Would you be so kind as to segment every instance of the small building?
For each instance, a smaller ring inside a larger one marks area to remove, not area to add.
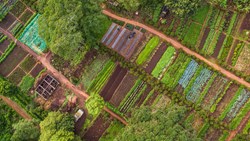
[[[75,116],[75,122],[76,122],[83,116],[84,112],[84,111],[80,109],[75,113],[74,118]]]
[[[48,74],[48,75],[45,76],[39,84],[36,89],[35,92],[45,99],[46,100],[50,97],[59,85],[59,83],[55,78]]]

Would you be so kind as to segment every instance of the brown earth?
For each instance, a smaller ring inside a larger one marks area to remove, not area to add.
[[[10,44],[10,41],[7,39],[1,43],[0,44],[0,51],[3,52],[7,49],[9,44]]]
[[[205,141],[218,141],[220,137],[220,136],[222,133],[220,130],[212,128],[211,127],[205,137]]]
[[[238,85],[233,83],[229,88],[226,93],[222,98],[220,102],[219,102],[215,111],[213,114],[215,117],[218,117],[221,113],[226,107],[232,99],[239,87]]]
[[[83,112],[85,112],[81,118],[76,122],[75,121],[75,125],[74,132],[78,135],[80,135],[82,127],[83,127],[85,121],[87,116],[86,111]]]
[[[43,65],[39,63],[39,64],[36,65],[30,73],[33,77],[37,77],[40,72],[44,69]]]
[[[103,134],[110,125],[111,123],[111,119],[106,120],[104,116],[102,115],[100,115],[100,117],[99,115],[93,124],[87,131],[83,137],[86,141],[98,141]]]
[[[136,102],[136,106],[139,107],[140,107],[148,95],[152,89],[151,86],[148,85],[146,89]]]
[[[158,49],[150,61],[147,65],[146,69],[144,70],[148,73],[151,73],[157,64],[158,62],[161,58],[165,51],[166,51],[167,47],[165,43],[163,43]]]
[[[145,105],[151,106],[156,98],[157,98],[158,94],[158,92],[154,92],[152,96],[151,95],[147,101],[146,101]]]
[[[227,83],[224,83],[222,78],[221,76],[217,76],[209,89],[203,100],[201,106],[202,104],[202,107],[208,110],[209,110],[211,106],[215,101],[217,98],[223,91],[224,90]]]
[[[16,46],[13,50],[8,56],[5,60],[5,61],[0,64],[0,74],[4,76],[7,76],[27,55],[28,53],[21,48],[22,47]]]
[[[134,85],[136,80],[137,80],[137,77],[129,73],[127,73],[127,74],[118,87],[110,100],[110,103],[117,107],[119,106],[121,102],[125,97],[130,90]]]
[[[210,28],[206,28],[204,32],[203,36],[200,43],[199,49],[201,50],[203,47],[206,41],[208,35],[210,31]]]
[[[113,95],[115,91],[123,79],[127,72],[127,70],[123,68],[119,65],[117,65],[112,75],[111,75],[109,80],[101,92],[101,94],[100,94],[104,99],[105,101],[109,101]]]
[[[241,28],[240,26],[240,31],[244,30],[247,29],[245,30],[250,30],[250,13],[248,13],[242,23]]]
[[[229,55],[227,59],[227,63],[228,65],[232,65],[232,58],[234,54],[234,51],[236,47],[239,42],[239,41],[240,40],[236,39],[231,49],[231,52],[229,52]]]
[[[213,54],[212,57],[217,58],[222,47],[224,40],[226,36],[225,34],[221,33],[220,35],[217,43]]]
[[[11,26],[16,19],[13,15],[9,14],[7,14],[5,18],[0,22],[0,27],[6,30]]]

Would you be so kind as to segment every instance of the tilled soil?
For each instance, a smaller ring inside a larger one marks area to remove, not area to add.
[[[136,106],[138,107],[142,106],[141,105],[144,101],[152,89],[150,86],[146,86],[148,87],[146,89],[136,102]]]
[[[7,14],[5,18],[0,22],[0,27],[6,30],[11,26],[16,19],[15,17],[10,14]]]
[[[221,49],[222,46],[225,38],[227,36],[225,34],[221,33],[219,37],[218,41],[216,45],[216,47],[212,56],[212,57],[217,58]]]
[[[103,90],[102,90],[100,95],[104,98],[105,101],[109,101],[113,95],[115,91],[123,79],[127,72],[127,70],[123,68],[119,65],[117,65],[117,68],[116,66],[115,70],[111,76],[108,82],[105,86]]]
[[[210,31],[210,28],[206,28],[203,35],[202,39],[200,43],[199,49],[202,49],[206,41],[208,35]]]
[[[7,39],[1,43],[0,44],[0,51],[3,52],[7,49],[9,44],[10,44],[10,41]]]
[[[34,69],[29,73],[34,77],[38,76],[38,75],[44,68],[42,64],[38,64],[34,67],[36,68],[32,68]]]
[[[158,49],[150,61],[147,65],[146,69],[144,70],[148,73],[151,73],[157,64],[158,62],[161,58],[165,51],[166,51],[167,47],[165,43],[163,43]]]

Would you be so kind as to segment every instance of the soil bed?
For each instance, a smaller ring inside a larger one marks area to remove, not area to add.
[[[210,128],[210,129],[205,137],[205,141],[218,141],[220,137],[221,133],[221,131],[219,130]]]
[[[240,26],[240,31],[245,30],[250,30],[250,13],[248,13],[242,23],[241,28]]]
[[[202,39],[200,43],[199,49],[202,49],[204,45],[208,35],[210,31],[210,29],[208,28],[206,28],[203,35]]]
[[[92,126],[88,129],[83,138],[88,141],[98,141],[103,134],[109,126],[111,123],[111,119],[106,120],[108,119],[104,119],[106,118],[102,115],[100,115],[95,121]]]
[[[219,116],[222,111],[223,113],[223,111],[232,99],[239,87],[238,85],[234,84],[232,84],[229,88],[226,93],[222,98],[223,99],[219,102],[215,111],[213,114],[213,115],[217,117]]]
[[[147,100],[145,105],[151,106],[156,98],[157,98],[158,94],[158,92],[153,92],[155,93],[151,96],[150,96],[148,100]]]
[[[136,106],[138,107],[142,106],[141,105],[144,101],[152,89],[149,85],[148,85],[146,89],[136,102]]]
[[[119,106],[121,102],[125,97],[130,90],[134,85],[136,80],[137,80],[137,77],[129,73],[127,73],[127,74],[118,87],[110,100],[110,103],[117,107]]]
[[[0,22],[0,27],[6,30],[11,26],[16,19],[15,17],[10,14],[7,14],[5,18]]]
[[[42,65],[43,64],[38,64],[34,67],[36,68],[32,68],[34,69],[29,73],[34,77],[37,77],[38,75],[44,68]]]
[[[227,36],[225,34],[221,33],[220,35],[217,43],[213,54],[212,57],[217,58],[221,49],[222,46],[225,38]]]
[[[7,49],[9,44],[10,44],[10,41],[7,39],[1,43],[0,44],[0,51],[3,52]]]
[[[126,74],[127,72],[127,70],[123,68],[119,65],[117,65],[117,68],[116,66],[115,70],[111,76],[108,82],[105,86],[101,93],[101,95],[104,99],[105,101],[109,101],[113,95],[115,91],[119,85]]]
[[[151,73],[153,69],[154,69],[158,62],[161,58],[165,51],[166,51],[167,47],[165,43],[163,43],[158,49],[150,61],[147,65],[146,69],[144,70],[148,73]]]
[[[232,58],[234,54],[234,51],[236,47],[239,42],[239,41],[237,38],[232,47],[232,49],[229,55],[228,62],[227,61],[228,65],[232,65]]]
[[[8,56],[5,60],[5,61],[0,64],[0,74],[4,76],[6,76],[21,62],[25,57],[28,53],[24,51],[21,47],[15,47],[13,50]]]

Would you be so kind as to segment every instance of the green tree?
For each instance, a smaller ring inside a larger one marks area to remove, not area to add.
[[[138,10],[139,7],[141,3],[141,0],[117,0],[118,2],[122,4],[122,5],[126,10],[136,12],[134,11]]]
[[[78,0],[61,0],[60,2],[57,0],[39,0],[39,4],[38,8],[42,14],[39,19],[39,34],[46,42],[48,46],[52,52],[67,60],[71,61],[71,63],[75,65],[79,63],[83,58],[86,52],[91,48],[97,46],[99,41],[110,24],[111,22],[101,12],[100,3],[103,1],[99,0],[84,0],[86,1]]]
[[[165,0],[165,4],[169,9],[171,12],[180,17],[183,17],[188,16],[196,11],[199,6],[201,2],[201,0],[176,0],[178,1],[174,0]]]
[[[189,125],[183,125],[179,122],[185,117],[186,113],[186,108],[184,107],[180,107],[176,105],[171,106],[166,108],[168,109],[164,109],[154,110],[149,107],[142,107],[133,111],[131,119],[129,121],[129,125],[125,127],[125,128],[124,132],[119,134],[116,138],[115,140],[119,141],[136,140],[145,140],[160,141],[164,141],[168,138],[168,141],[199,141],[202,139],[197,138],[195,133],[191,126]]]
[[[58,112],[50,112],[48,115],[40,124],[41,133],[40,138],[39,140],[42,141],[54,140],[67,141],[75,140],[75,137],[73,132],[74,128],[74,119],[71,115]],[[61,137],[64,137],[66,136],[68,137],[64,139]]]
[[[14,133],[11,138],[11,141],[37,141],[39,137],[40,133],[38,124],[36,123],[38,122],[25,120],[20,120],[19,122],[13,125]]]
[[[14,85],[1,76],[0,77],[0,95],[7,96],[5,97],[10,97],[14,96],[19,93],[18,90],[18,88]]]
[[[101,111],[103,108],[105,103],[104,102],[104,101],[102,97],[100,97],[100,95],[96,93],[92,93],[88,99],[87,98],[86,103],[85,105],[87,109],[89,114],[93,116],[97,116]]]
[[[236,7],[239,11],[248,12],[250,11],[250,4],[249,0],[233,0],[233,1],[236,6]]]

